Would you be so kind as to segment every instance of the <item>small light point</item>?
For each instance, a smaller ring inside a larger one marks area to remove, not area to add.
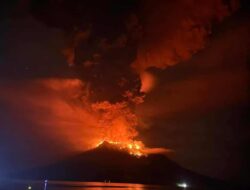
[[[188,187],[187,183],[183,182],[184,183],[177,183],[176,185],[179,187],[186,189]]]

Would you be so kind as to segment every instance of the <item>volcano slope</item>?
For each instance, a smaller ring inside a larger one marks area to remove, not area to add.
[[[181,182],[187,182],[192,188],[203,189],[244,189],[244,188],[237,186],[218,180],[195,173],[182,167],[162,154],[152,154],[145,156],[138,157],[131,155],[125,150],[121,150],[117,147],[115,145],[104,142],[103,144],[94,149],[85,152],[75,156],[70,157],[62,161],[43,167],[34,169],[17,174],[15,177],[26,179],[42,180],[46,179],[53,180],[82,181],[108,181],[115,182],[138,183],[147,184],[170,185],[176,186],[176,183]]]

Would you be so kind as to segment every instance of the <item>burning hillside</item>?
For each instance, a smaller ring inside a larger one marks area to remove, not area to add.
[[[145,154],[143,149],[144,147],[143,143],[139,141],[126,142],[122,142],[106,141],[102,141],[98,143],[96,147],[99,147],[104,145],[108,143],[109,144],[114,145],[112,146],[119,150],[124,150],[128,152],[129,154],[139,157],[147,155]]]
[[[107,142],[116,146],[120,149],[126,149],[131,154],[136,156],[140,156],[144,154],[143,149],[144,146],[142,142],[134,140],[137,135],[136,127],[138,126],[138,120],[137,116],[133,113],[128,104],[128,102],[124,102],[120,102],[113,104],[108,102],[104,102],[92,104],[93,110],[97,111],[99,119],[98,122],[98,126],[101,130],[101,136],[102,134],[101,140],[97,143],[97,147],[98,146],[104,143],[102,142]]]

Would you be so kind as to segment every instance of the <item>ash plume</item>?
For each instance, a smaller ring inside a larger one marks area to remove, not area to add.
[[[65,30],[65,46],[62,51],[67,61],[69,66],[77,72],[81,80],[85,83],[88,88],[88,92],[82,103],[90,105],[88,109],[97,114],[98,126],[104,131],[103,136],[115,142],[118,139],[130,140],[136,138],[139,119],[134,110],[137,105],[143,103],[145,94],[151,91],[157,81],[157,77],[150,72],[150,68],[164,69],[168,67],[185,61],[204,48],[209,41],[209,36],[213,30],[213,26],[221,22],[238,8],[239,4],[237,0],[226,1],[220,0],[188,0],[166,1],[162,0],[156,1],[151,0],[141,1],[123,1],[106,0],[102,1],[75,1],[71,2],[65,1],[49,1],[46,3],[42,3],[48,10],[43,9],[39,10],[33,5],[35,11],[34,16],[51,26],[51,25]],[[51,14],[58,14],[62,12],[66,13],[60,18],[51,16],[47,16]],[[115,136],[122,133],[123,137]]]
[[[165,1],[164,0],[156,1],[149,0],[143,1],[130,1],[121,5],[117,2],[111,0],[101,2],[105,4],[104,8],[100,10],[103,14],[96,13],[93,17],[92,22],[88,22],[79,24],[71,32],[68,44],[64,50],[64,54],[70,66],[75,66],[79,70],[86,81],[90,81],[93,91],[93,99],[97,100],[102,98],[96,96],[96,91],[100,92],[116,89],[117,95],[108,94],[101,100],[121,100],[123,92],[127,90],[133,89],[136,94],[148,92],[152,89],[157,79],[147,70],[151,68],[165,69],[165,68],[188,60],[195,54],[204,48],[209,42],[209,38],[213,30],[213,26],[217,25],[239,8],[239,1],[235,0],[226,1],[220,0],[201,0],[203,1],[189,0]],[[115,23],[117,29],[113,32],[111,31]],[[84,6],[92,8],[88,3]],[[104,24],[106,26],[100,27]],[[111,17],[116,16],[117,18]]]
[[[149,71],[151,68],[164,69],[168,67],[188,60],[207,45],[214,26],[218,24],[238,9],[240,3],[236,0],[229,1],[215,0],[205,0],[199,1],[193,0],[161,1],[146,0],[148,1],[141,1],[129,2],[136,6],[136,10],[123,8],[117,13],[119,21],[118,29],[111,35],[110,31],[113,25],[107,25],[100,30],[104,33],[98,33],[100,21],[109,24],[111,23],[104,18],[99,18],[97,13],[95,22],[87,23],[88,28],[84,31],[76,31],[71,39],[70,46],[66,47],[66,50],[70,49],[71,54],[65,54],[70,66],[74,66],[82,72],[82,76],[89,82],[91,91],[91,99],[94,105],[103,105],[102,109],[106,111],[103,117],[111,111],[103,107],[107,106],[111,108],[119,105],[123,105],[125,109],[131,110],[130,114],[134,114],[131,108],[131,103],[125,103],[128,101],[124,95],[129,92],[135,97],[140,97],[143,103],[144,94],[150,92],[157,81],[157,76],[155,76]],[[110,6],[111,9],[105,7],[102,12],[109,15],[107,11],[114,11],[112,8],[113,1],[106,1],[106,6]],[[88,34],[85,39],[78,37],[86,33]],[[134,124],[130,128],[135,129],[138,125]],[[72,63],[72,57],[76,58]],[[114,24],[118,22],[114,19]],[[115,94],[112,89],[116,89]],[[111,18],[107,15],[107,19]],[[111,89],[112,93],[108,93]],[[135,103],[132,108],[136,106]]]
[[[222,21],[231,14],[238,9],[240,3],[236,0],[229,1],[215,0],[203,0],[199,1],[195,0],[188,0],[166,1],[162,0],[158,1],[147,0],[145,4],[142,13],[143,36],[138,45],[136,60],[134,62],[132,66],[139,72],[141,72],[149,68],[153,67],[162,69],[190,59],[195,54],[204,48],[208,42],[209,36],[213,30],[213,26]]]
[[[35,122],[44,129],[44,137],[49,134],[59,141],[65,141],[77,150],[86,149],[100,140],[108,139],[114,141],[120,140],[127,141],[136,139],[138,135],[137,128],[144,124],[135,113],[135,109],[139,104],[143,104],[145,95],[151,91],[157,81],[157,77],[152,74],[150,68],[163,69],[187,60],[206,46],[214,25],[218,24],[235,11],[239,5],[237,0],[226,1],[220,0],[187,0],[167,1],[161,0],[157,1],[149,0],[144,1],[136,0],[119,1],[115,0],[57,1],[48,0],[39,2],[31,1],[30,9],[33,17],[49,27],[57,28],[64,33],[65,43],[61,50],[70,69],[74,71],[78,77],[77,79],[62,79],[54,78],[36,79],[24,87],[25,91],[19,90],[19,101],[14,96],[15,92],[11,89],[6,90],[6,94],[2,94],[4,100],[9,100],[11,105],[21,107],[24,103],[29,111],[24,117]],[[7,97],[9,92],[13,94],[13,98]]]

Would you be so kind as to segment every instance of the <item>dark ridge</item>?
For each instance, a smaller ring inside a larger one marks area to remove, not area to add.
[[[226,190],[235,189],[239,190],[243,188],[218,180],[214,179],[198,174],[197,174],[182,167],[173,161],[169,159],[164,155],[158,154],[152,154],[147,156],[137,157],[131,155],[126,151],[121,150],[114,145],[105,142],[96,148],[75,156],[69,158],[60,162],[40,168],[35,168],[29,171],[17,174],[11,177],[24,179],[45,180],[43,179],[54,180],[81,181],[101,181],[99,182],[107,181],[116,182],[137,183],[148,184],[171,185],[175,187],[176,183],[185,181],[193,187],[191,188],[204,189],[216,189],[220,190],[224,189]]]

